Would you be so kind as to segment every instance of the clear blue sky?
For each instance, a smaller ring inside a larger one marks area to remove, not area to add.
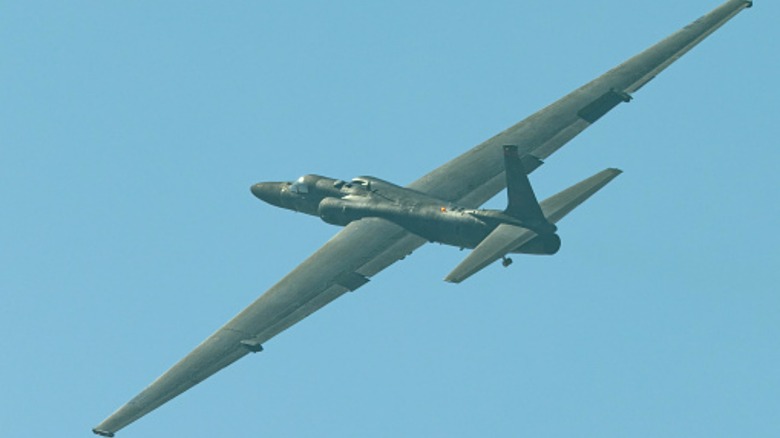
[[[275,209],[250,196],[250,184],[314,173],[346,178],[366,173],[405,184],[537,110],[717,6],[720,0],[405,2],[321,1],[209,2],[19,1],[0,4],[0,350],[0,436],[82,437],[338,231],[315,218]],[[626,173],[560,224],[564,247],[555,258],[516,257],[510,270],[493,265],[458,287],[441,280],[466,254],[431,244],[269,342],[264,353],[247,357],[120,432],[118,437],[373,436],[693,437],[780,436],[780,238],[776,228],[780,215],[778,1],[758,1],[620,107],[548,160],[531,178],[542,198],[606,167],[620,167]],[[502,207],[503,194],[489,204]]]

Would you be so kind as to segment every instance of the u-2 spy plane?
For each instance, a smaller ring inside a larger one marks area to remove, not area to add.
[[[355,178],[350,182],[314,175],[304,175],[294,182],[267,182],[253,185],[250,190],[260,199],[276,206],[316,216],[330,224],[346,226],[353,222],[371,218],[382,219],[426,240],[473,250],[470,255],[444,279],[457,284],[501,257],[505,267],[512,263],[507,253],[549,255],[556,254],[562,244],[555,223],[622,172],[617,169],[607,169],[571,187],[539,204],[527,175],[542,163],[526,150],[521,158],[517,145],[504,145],[503,152],[508,204],[506,210],[490,210],[465,207],[412,188],[406,188],[369,176]]]
[[[429,241],[474,249],[445,279],[457,284],[500,258],[509,265],[508,253],[553,254],[561,247],[555,223],[620,174],[619,170],[607,169],[541,202],[537,201],[527,176],[557,150],[621,103],[630,101],[633,94],[671,64],[744,9],[752,6],[752,0],[728,0],[719,7],[653,46],[543,109],[404,187],[371,177],[357,178],[349,182],[309,174],[292,183],[259,183],[250,188],[258,198],[274,205],[318,216],[328,223],[344,226],[343,230],[146,388],[93,429],[95,434],[111,437],[116,432],[249,353],[262,351],[263,343],[345,293],[360,288],[373,276]],[[505,210],[483,210],[478,207],[507,187],[508,205]]]

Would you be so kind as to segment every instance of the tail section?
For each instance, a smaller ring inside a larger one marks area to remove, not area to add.
[[[546,235],[535,230],[515,225],[505,223],[498,226],[444,279],[449,282],[459,283],[495,261],[506,256],[509,252],[518,252],[533,253],[525,250],[524,246],[530,245],[536,237],[542,237]],[[536,204],[540,211],[545,223],[552,225],[560,220],[602,188],[622,172],[617,169],[607,169],[545,200],[540,204]]]

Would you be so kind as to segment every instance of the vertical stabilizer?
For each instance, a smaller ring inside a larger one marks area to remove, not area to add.
[[[541,234],[552,233],[556,231],[555,226],[548,222],[544,215],[528,178],[526,170],[518,154],[518,147],[514,145],[505,145],[503,149],[507,187],[508,203],[505,213],[519,220],[528,228]]]

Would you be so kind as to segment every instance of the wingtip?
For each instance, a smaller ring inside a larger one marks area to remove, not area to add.
[[[94,434],[105,437],[109,437],[111,438],[115,436],[114,433],[96,428],[93,428],[92,431]]]
[[[453,284],[457,284],[461,282],[461,280],[459,280],[449,275],[443,279],[443,281],[449,283]]]

